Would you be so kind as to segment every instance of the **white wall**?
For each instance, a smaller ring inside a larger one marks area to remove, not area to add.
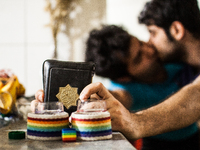
[[[0,0],[0,21],[1,19],[0,28],[0,69],[10,69],[18,76],[19,80],[25,87],[27,96],[32,95],[39,89],[42,88],[42,64],[45,59],[51,58],[52,54],[52,38],[50,29],[44,26],[49,23],[49,14],[44,11],[45,4],[45,0]],[[63,35],[59,35],[62,36],[60,41],[60,49],[66,49],[67,47],[66,37]]]
[[[139,39],[147,41],[149,35],[144,25],[139,25],[138,20],[138,16],[144,5],[148,0],[111,0],[107,0],[107,22],[110,24],[122,25],[123,26],[132,34],[138,37]]]

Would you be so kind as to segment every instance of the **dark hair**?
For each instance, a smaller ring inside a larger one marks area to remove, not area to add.
[[[174,21],[180,21],[187,30],[192,33],[192,34],[195,38],[199,38],[200,34],[200,13],[199,8],[197,2],[197,0],[153,0],[151,1],[146,3],[144,8],[140,14],[138,18],[139,19],[139,23],[142,23],[148,25],[156,25],[164,29],[169,39],[172,40],[172,37],[169,31],[169,29],[171,25]]]
[[[131,35],[121,27],[120,27],[113,25],[103,25],[101,29],[99,30],[95,29],[90,32],[89,37],[86,43],[86,55],[85,60],[88,61],[86,62],[91,61],[96,63],[96,69],[95,73],[100,76],[109,78],[113,80],[118,79],[116,78],[122,77],[127,75],[127,66],[123,61],[123,59],[127,57],[129,52],[130,43]]]

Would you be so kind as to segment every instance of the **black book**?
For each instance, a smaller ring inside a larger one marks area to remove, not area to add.
[[[95,64],[92,62],[80,62],[64,61],[54,60],[48,59],[50,60],[45,60],[43,64],[43,78],[44,98],[44,102],[51,102],[58,101],[58,99],[56,96],[59,92],[59,87],[64,87],[69,84],[72,87],[78,88],[78,94],[80,94],[84,87],[91,83],[92,82],[92,78],[94,74],[95,68]],[[72,112],[76,111],[77,107],[73,106],[68,109],[65,106],[65,111],[69,113],[69,116]]]

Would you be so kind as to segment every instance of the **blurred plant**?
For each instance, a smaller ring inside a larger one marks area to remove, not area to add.
[[[66,27],[66,23],[68,12],[70,10],[68,10],[70,3],[71,0],[46,0],[46,5],[45,10],[49,12],[50,14],[50,23],[46,26],[49,26],[51,28],[54,42],[54,51],[53,58],[57,59],[57,36],[58,34],[61,30],[62,25],[64,25],[64,27]]]
[[[87,36],[88,32],[92,29],[97,27],[101,24],[105,14],[103,13],[107,10],[105,8],[106,0],[46,0],[46,4],[45,9],[50,15],[50,22],[47,26],[51,28],[53,40],[54,42],[54,50],[53,57],[54,59],[58,59],[58,51],[57,47],[59,43],[58,44],[58,39],[57,37],[60,32],[64,33],[67,37],[69,44],[70,49],[68,54],[70,59],[74,60],[75,59],[74,55],[75,55],[74,51],[76,50],[77,41],[79,41]]]

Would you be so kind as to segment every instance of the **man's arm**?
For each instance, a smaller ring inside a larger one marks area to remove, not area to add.
[[[197,121],[200,117],[200,85],[199,78],[192,83],[184,87],[176,93],[163,102],[157,105],[145,110],[138,112],[135,114],[133,114],[133,120],[137,121],[136,123],[139,129],[139,133],[137,134],[141,137],[144,137],[151,136],[179,129],[188,126]]]
[[[130,113],[122,104],[117,101],[101,83],[95,83],[91,84],[84,88],[80,96],[81,99],[87,99],[91,94],[96,94],[103,99],[106,100],[107,108],[111,115],[112,123],[112,129],[122,132],[128,139],[136,139],[144,137],[151,136],[182,128],[187,126],[197,121],[200,117],[200,76],[198,80],[186,86],[169,98],[163,102],[157,105],[145,110],[135,113]]]

